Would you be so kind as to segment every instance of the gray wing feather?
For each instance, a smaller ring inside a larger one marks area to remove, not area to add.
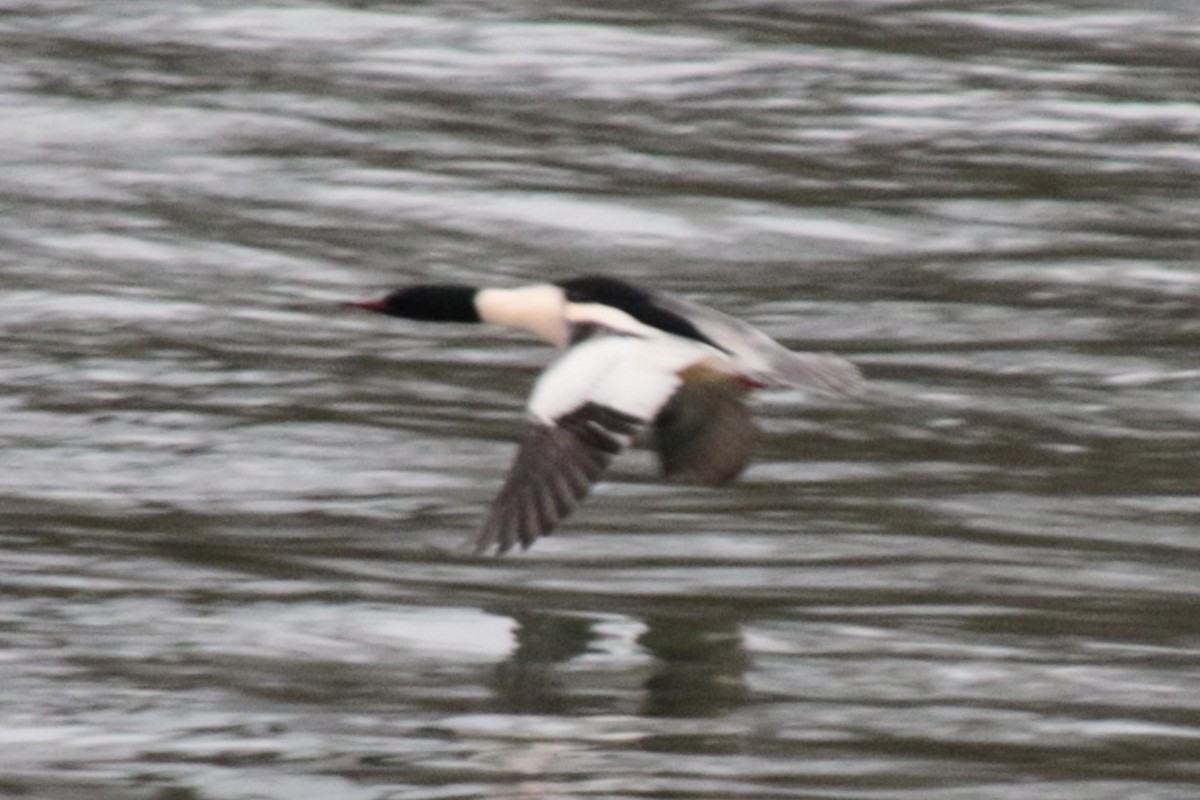
[[[608,466],[613,456],[622,450],[645,423],[639,419],[603,406],[588,403],[555,421],[555,426],[532,423],[526,431],[504,484],[494,501],[485,522],[470,544],[474,552],[503,554],[519,543],[525,550],[539,537],[549,535],[587,495]]]
[[[865,391],[865,382],[858,368],[849,361],[830,353],[798,353],[790,350],[753,326],[708,307],[665,293],[654,293],[655,303],[690,320],[696,328],[714,343],[737,357],[747,368],[747,376],[767,384],[815,390],[838,395],[859,395]]]

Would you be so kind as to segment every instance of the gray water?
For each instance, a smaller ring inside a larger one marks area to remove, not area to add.
[[[0,754],[0,795],[45,798],[261,799],[572,798],[1164,799],[1200,797],[1200,265],[1200,13],[1194,3],[968,0],[657,4],[12,0],[0,4]],[[553,352],[516,334],[460,327],[430,328],[343,310],[337,303],[421,280],[510,285],[601,271],[706,302],[751,321],[796,349],[832,350],[856,361],[889,402],[857,404],[776,391],[758,396],[762,452],[739,484],[713,491],[662,484],[646,451],[628,454],[568,526],[524,555],[478,560],[455,555],[503,479],[531,382]]]

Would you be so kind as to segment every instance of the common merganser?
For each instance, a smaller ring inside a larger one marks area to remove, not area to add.
[[[420,321],[496,324],[527,331],[565,350],[537,379],[527,406],[530,422],[503,485],[470,545],[475,553],[505,553],[518,543],[526,550],[539,536],[549,535],[587,495],[613,458],[649,426],[664,476],[695,483],[718,485],[738,477],[750,458],[756,431],[743,398],[750,389],[772,386],[801,388],[841,395],[858,395],[865,385],[857,366],[832,354],[794,353],[756,328],[707,307],[663,293],[648,291],[609,277],[592,276],[509,289],[442,285],[418,285],[394,290],[382,298],[350,305],[393,316]]]

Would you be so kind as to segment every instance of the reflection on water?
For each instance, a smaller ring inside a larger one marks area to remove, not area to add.
[[[1193,798],[1197,794],[1200,520],[1197,221],[1197,17],[1189,4],[876,2],[629,7],[624,5],[160,2],[11,2],[0,8],[4,150],[0,154],[0,509],[0,794],[86,798],[517,797]],[[751,321],[798,349],[833,350],[860,363],[886,402],[848,405],[774,391],[757,398],[762,452],[738,484],[713,491],[658,483],[649,453],[625,457],[571,523],[525,556],[463,559],[452,550],[475,526],[509,462],[526,392],[551,353],[517,336],[454,326],[431,329],[341,312],[337,303],[411,280],[509,284],[599,271],[688,295]]]
[[[563,679],[556,675],[556,667],[586,654],[590,644],[598,635],[593,631],[594,621],[583,617],[517,611],[513,616],[517,626],[515,633],[516,643],[508,657],[495,668],[492,684],[497,697],[497,712],[516,714],[563,714],[576,705],[581,712],[587,708],[584,704],[572,701]]]
[[[642,667],[640,714],[651,717],[713,717],[746,706],[750,698],[744,675],[749,662],[737,624],[724,620],[712,621],[686,616],[647,619],[636,643],[652,664]],[[612,700],[572,679],[573,660],[586,661],[592,643],[599,639],[594,618],[538,612],[515,612],[515,644],[508,657],[495,668],[492,684],[497,697],[497,711],[514,714],[550,714],[603,712]]]
[[[706,621],[681,618],[652,618],[647,621],[647,629],[638,639],[639,644],[659,660],[659,665],[646,683],[647,697],[641,712],[648,716],[718,716],[746,705],[748,697],[744,674],[749,662],[737,625],[729,620]]]

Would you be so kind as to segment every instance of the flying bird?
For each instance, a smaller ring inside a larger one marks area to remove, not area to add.
[[[377,299],[349,305],[414,321],[495,324],[531,333],[564,350],[536,381],[527,405],[529,421],[506,479],[470,545],[474,552],[504,554],[518,544],[525,550],[539,537],[549,535],[589,493],[614,457],[649,429],[664,476],[691,483],[719,485],[738,477],[751,456],[757,432],[744,401],[749,390],[768,387],[792,387],[851,397],[864,391],[863,377],[855,365],[833,354],[793,352],[750,325],[712,309],[669,294],[649,291],[610,277],[591,276],[514,288],[479,288],[448,284],[401,287]]]

